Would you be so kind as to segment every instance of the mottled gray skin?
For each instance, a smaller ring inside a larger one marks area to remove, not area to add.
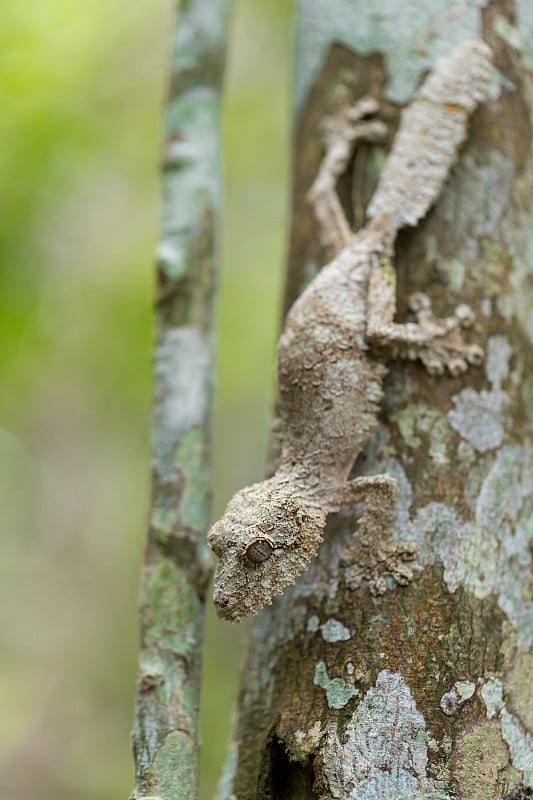
[[[402,560],[413,557],[413,549],[399,550],[390,541],[397,491],[394,479],[384,475],[347,481],[352,465],[377,424],[387,357],[419,358],[431,374],[459,374],[483,359],[480,347],[465,344],[460,330],[473,322],[473,313],[463,305],[448,319],[436,319],[424,294],[415,296],[411,304],[417,322],[398,324],[393,322],[395,310],[395,274],[392,266],[393,246],[399,228],[417,223],[435,202],[466,133],[468,117],[485,94],[492,75],[489,47],[475,40],[461,45],[427,78],[414,102],[404,111],[400,128],[368,211],[369,223],[354,236],[349,230],[334,191],[336,179],[345,168],[355,139],[354,128],[374,124],[358,122],[376,107],[368,98],[328,123],[325,160],[310,193],[325,241],[337,250],[336,258],[321,271],[289,311],[278,347],[279,427],[281,457],[274,477],[239,491],[231,500],[223,517],[211,527],[208,540],[219,559],[215,577],[214,599],[218,615],[235,622],[261,609],[303,572],[320,544],[327,514],[346,505],[364,501],[366,506],[350,553],[357,562],[357,541],[375,542],[376,557],[365,573],[370,590],[379,593],[387,589],[382,575],[390,575],[400,582],[410,579]],[[372,135],[380,134],[376,123]]]
[[[378,268],[379,258],[387,252],[382,232],[372,227],[362,230],[331,264],[325,267],[291,308],[278,347],[278,369],[280,436],[282,448],[279,472],[288,471],[304,487],[329,497],[346,480],[357,453],[362,449],[375,425],[381,399],[385,366],[369,352],[366,337],[366,311],[369,277],[372,270]]]

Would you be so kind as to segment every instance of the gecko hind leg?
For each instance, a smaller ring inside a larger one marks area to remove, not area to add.
[[[429,374],[442,375],[446,369],[453,377],[464,373],[470,365],[480,366],[484,356],[482,348],[474,344],[468,344],[463,340],[462,330],[473,325],[475,318],[473,311],[467,305],[459,305],[451,316],[439,319],[432,311],[430,299],[424,293],[417,293],[411,296],[409,305],[416,318],[416,322],[400,323],[393,322],[395,306],[395,282],[391,277],[391,270],[382,264],[373,268],[369,282],[367,305],[367,325],[366,338],[369,343],[387,351],[391,357],[413,360],[419,359]]]
[[[339,507],[365,502],[365,508],[363,514],[358,522],[353,541],[341,554],[341,564],[344,568],[345,579],[350,588],[355,589],[366,583],[372,595],[382,595],[387,589],[387,577],[392,578],[398,585],[406,585],[413,578],[413,571],[405,562],[413,561],[417,554],[416,544],[409,542],[403,543],[392,540],[398,493],[397,480],[387,474],[357,478],[344,484],[338,492],[336,500]]]
[[[323,243],[332,247],[338,252],[344,248],[353,235],[336,191],[336,185],[339,178],[345,171],[356,144],[361,141],[373,142],[382,141],[387,133],[387,126],[379,120],[368,120],[364,118],[378,111],[378,104],[373,98],[367,97],[361,99],[353,105],[343,105],[335,116],[328,118],[324,124],[325,154],[316,177],[308,193],[307,198],[314,208],[315,215],[320,224]]]

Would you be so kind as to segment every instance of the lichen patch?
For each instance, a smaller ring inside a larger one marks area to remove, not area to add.
[[[339,42],[358,52],[386,52],[388,56],[387,72],[390,77],[386,95],[395,102],[403,103],[411,96],[420,79],[420,75],[431,67],[431,60],[450,51],[455,43],[478,34],[480,25],[479,7],[485,4],[480,0],[450,0],[444,11],[440,0],[407,0],[394,12],[378,12],[373,4],[363,5],[344,0],[334,0],[328,7],[328,12],[325,16],[322,0],[309,0],[306,4],[305,23],[300,32],[296,93],[298,107],[303,104],[307,91],[323,61],[327,48],[334,42]],[[419,42],[427,40],[429,35],[432,40],[432,48],[419,48]]]
[[[379,674],[375,686],[366,693],[347,725],[341,742],[336,727],[329,728],[322,751],[324,770],[331,798],[354,800],[378,800],[382,798],[409,798],[413,800],[449,800],[449,796],[442,781],[434,779],[427,774],[428,756],[428,735],[424,718],[417,708],[413,697],[401,674],[382,670]]]
[[[181,327],[168,330],[156,351],[156,362],[155,369],[160,398],[156,397],[155,414],[154,466],[162,480],[173,479],[176,471],[174,454],[176,446],[182,434],[203,423],[206,412],[206,393],[205,388],[209,373],[211,356],[208,344],[200,332],[193,328]]]
[[[477,500],[467,482],[467,501],[474,512],[474,520],[462,521],[454,509],[443,503],[431,503],[419,509],[413,519],[397,525],[397,535],[402,541],[411,540],[417,544],[419,561],[423,564],[441,562],[444,566],[444,578],[451,593],[463,586],[481,600],[494,592],[498,597],[498,603],[517,632],[519,642],[527,648],[533,641],[533,597],[522,589],[529,585],[532,559],[531,548],[533,541],[532,454],[530,442],[522,446],[503,446],[492,461],[486,463],[474,482],[478,490]]]
[[[350,639],[352,635],[350,630],[339,621],[333,618],[331,618],[321,626],[321,632],[324,640],[331,643],[339,641],[346,641]]]
[[[523,782],[526,786],[533,787],[533,736],[524,728],[522,724],[507,708],[507,703],[504,698],[503,683],[498,679],[491,679],[484,684],[481,691],[487,711],[488,719],[499,718],[503,739],[507,742],[514,767],[522,772]]]
[[[337,677],[330,679],[327,672],[325,661],[321,661],[316,664],[314,676],[314,683],[325,690],[328,706],[334,709],[342,709],[352,698],[358,694],[358,690],[355,687],[348,684],[341,678]]]
[[[455,407],[449,411],[447,416],[451,427],[475,448],[479,452],[485,452],[496,448],[502,444],[505,432],[505,414],[509,405],[509,396],[505,392],[498,390],[476,392],[473,388],[467,387],[451,399]]]
[[[485,800],[500,797],[508,791],[515,781],[516,772],[509,764],[507,744],[502,739],[500,727],[497,722],[485,720],[463,733],[457,738],[451,765],[451,773],[456,784],[458,796],[467,800]]]

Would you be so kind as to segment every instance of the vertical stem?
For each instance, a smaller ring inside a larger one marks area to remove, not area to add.
[[[154,369],[152,496],[142,580],[140,609],[141,637],[135,716],[132,738],[135,763],[135,788],[131,798],[157,797],[161,800],[188,800],[198,795],[199,757],[198,727],[204,599],[210,564],[204,542],[210,507],[210,445],[215,247],[219,204],[220,99],[229,4],[227,0],[184,0],[179,6],[173,44],[173,62],[166,112],[162,164],[162,231],[157,253],[156,326]]]

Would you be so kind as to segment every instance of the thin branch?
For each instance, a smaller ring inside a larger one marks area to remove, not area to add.
[[[157,252],[156,330],[154,381],[152,498],[141,590],[141,641],[134,727],[132,737],[135,766],[133,799],[188,800],[198,795],[199,752],[198,725],[205,590],[211,565],[204,542],[210,507],[210,437],[212,386],[212,357],[215,248],[219,190],[220,98],[229,4],[226,0],[185,0],[180,4],[174,36],[172,72],[166,110],[163,167],[162,233]]]

